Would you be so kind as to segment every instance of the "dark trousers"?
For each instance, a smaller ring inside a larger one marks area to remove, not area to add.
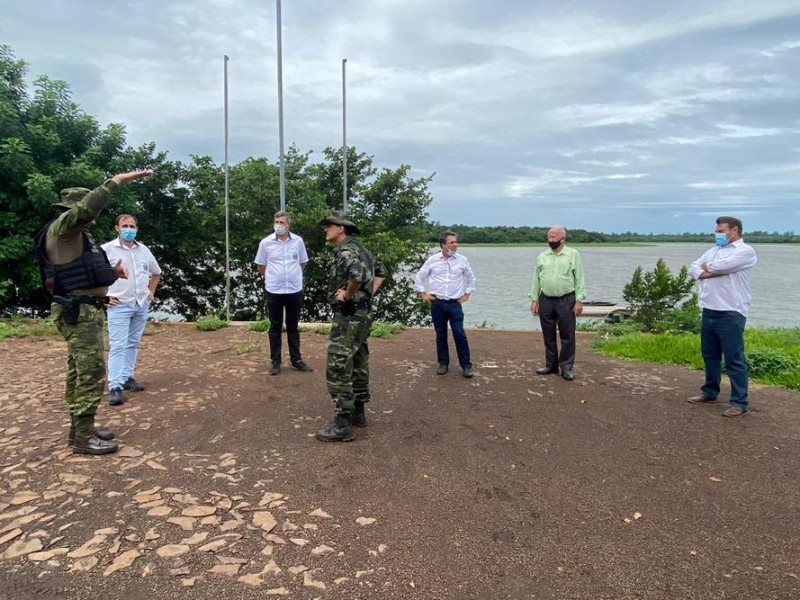
[[[447,334],[448,321],[453,335],[460,366],[463,368],[471,365],[469,346],[463,324],[464,318],[462,305],[456,300],[433,300],[431,306],[432,319],[436,335],[437,359],[439,364],[449,365],[450,361]]]
[[[575,294],[571,293],[561,297],[551,297],[541,294],[539,298],[539,315],[545,348],[546,367],[550,369],[572,370],[574,365],[576,346],[575,332],[576,328],[576,318],[574,314]],[[558,353],[557,332],[561,342],[561,351]]]
[[[277,294],[266,292],[268,316],[270,321],[269,338],[271,363],[276,364],[281,364],[281,334],[284,323],[284,310],[285,312],[285,321],[290,360],[293,365],[301,360],[300,347],[300,338],[298,326],[300,313],[303,302],[303,291],[291,294]]]
[[[747,317],[735,311],[720,311],[703,309],[701,331],[701,351],[705,365],[705,383],[701,389],[704,396],[710,398],[717,398],[720,392],[722,361],[724,355],[725,368],[731,382],[731,403],[745,409],[748,404],[748,371],[745,354],[743,334]]]

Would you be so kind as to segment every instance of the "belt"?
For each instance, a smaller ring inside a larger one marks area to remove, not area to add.
[[[459,301],[459,299],[449,299],[435,298],[434,302],[435,301],[449,303],[458,303]]]
[[[68,306],[77,301],[80,304],[84,304],[93,305],[101,309],[105,304],[105,297],[101,296],[81,295],[69,295],[65,297],[64,296],[54,295],[53,300],[57,303],[63,306]]]
[[[352,305],[356,309],[370,310],[372,306],[371,300],[364,299],[354,303],[352,301],[348,302],[339,302],[331,304],[331,308],[334,313],[340,313],[344,311],[347,312],[346,305]]]
[[[572,295],[576,295],[574,291],[568,293],[561,296],[550,296],[542,293],[541,295],[549,299],[560,299],[565,298]]]

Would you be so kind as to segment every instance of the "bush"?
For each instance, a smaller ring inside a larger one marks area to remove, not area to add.
[[[678,274],[673,276],[663,259],[659,258],[653,271],[644,272],[641,266],[637,267],[630,282],[623,288],[623,297],[634,313],[632,319],[637,322],[642,323],[647,331],[658,331],[657,323],[670,319],[672,313],[682,308],[682,304],[691,293],[694,287],[694,280],[690,277],[687,266],[683,266]],[[680,316],[679,320],[685,327],[691,323],[691,308],[685,314]]]
[[[252,323],[249,327],[250,331],[259,332],[268,332],[271,325],[270,319],[266,319]]]
[[[651,325],[650,330],[654,333],[662,333],[666,332],[681,333],[699,333],[701,326],[701,313],[695,293],[683,305],[673,311],[668,311]]]
[[[757,348],[750,351],[746,351],[748,369],[750,376],[757,377],[761,377],[778,374],[800,368],[800,360],[790,355],[782,350],[771,348]]]
[[[196,321],[195,326],[199,331],[213,331],[230,326],[228,322],[221,319],[215,315],[210,315],[208,316],[202,317]]]

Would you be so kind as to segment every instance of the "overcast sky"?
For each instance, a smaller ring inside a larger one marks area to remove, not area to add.
[[[348,143],[374,156],[379,167],[410,163],[416,176],[435,173],[431,217],[445,224],[563,225],[594,230],[656,232],[711,231],[716,215],[729,214],[743,218],[745,230],[800,231],[800,0],[782,0],[282,0],[286,143],[314,151],[341,144],[341,59],[347,57]],[[76,102],[102,122],[125,122],[130,145],[154,141],[174,159],[185,160],[193,153],[223,159],[223,54],[229,55],[231,160],[260,155],[276,162],[278,153],[275,1],[244,0],[3,0],[0,39],[30,64],[31,75],[45,74],[69,82]]]

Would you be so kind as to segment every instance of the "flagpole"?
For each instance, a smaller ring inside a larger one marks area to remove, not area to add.
[[[346,136],[346,65],[347,59],[343,57],[342,62],[342,124],[342,138],[343,140],[342,145],[343,177],[343,210],[346,215],[347,211],[347,153],[348,155]]]
[[[224,164],[225,221],[225,286],[226,320],[230,322],[231,316],[231,290],[230,267],[230,243],[229,220],[229,125],[228,102],[228,63],[229,57],[224,54]]]
[[[277,50],[277,66],[278,88],[278,108],[279,130],[279,175],[280,197],[280,208],[283,212],[286,208],[285,191],[285,173],[284,150],[284,130],[283,107],[283,88],[282,63],[281,0],[276,0],[276,4]]]

